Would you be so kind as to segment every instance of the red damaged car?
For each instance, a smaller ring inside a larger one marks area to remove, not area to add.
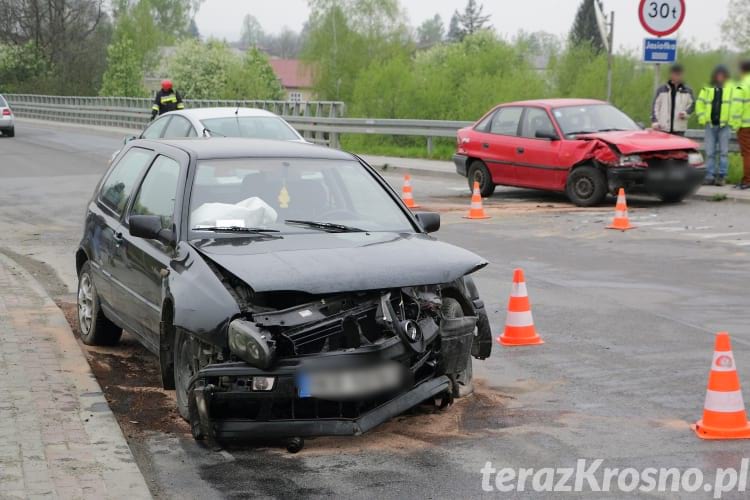
[[[549,99],[502,104],[493,109],[472,126],[459,130],[457,138],[458,150],[454,158],[458,174],[468,178],[470,186],[479,181],[482,196],[492,196],[496,185],[514,186],[564,192],[575,205],[588,206],[600,204],[608,193],[614,193],[621,187],[639,189],[658,196],[665,202],[677,202],[694,192],[704,179],[705,173],[704,159],[694,141],[660,132],[643,129],[619,109],[605,102],[585,99]]]

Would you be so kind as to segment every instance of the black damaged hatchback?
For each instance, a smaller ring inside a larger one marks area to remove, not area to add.
[[[78,315],[83,342],[90,345],[115,345],[125,328],[159,358],[163,387],[175,390],[179,414],[190,422],[195,439],[215,440],[285,438],[290,452],[300,450],[307,436],[358,435],[423,402],[444,406],[471,392],[472,358],[485,359],[491,354],[492,340],[486,311],[470,275],[488,264],[479,256],[429,236],[441,226],[438,213],[410,212],[380,175],[357,156],[314,145],[244,139],[215,138],[166,141],[133,140],[122,150],[100,182],[88,206],[83,237],[75,257],[79,277]]]

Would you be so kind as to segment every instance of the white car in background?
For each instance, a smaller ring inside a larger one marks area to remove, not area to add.
[[[239,107],[241,108],[201,108],[180,110],[167,113],[154,120],[137,138],[150,139],[167,139],[197,137],[226,137],[267,139],[300,142],[306,142],[304,138],[280,116],[265,110]]]
[[[12,111],[9,105],[5,99],[1,94],[0,97],[0,134],[10,137],[15,137],[14,116]]]
[[[187,138],[212,137],[254,138],[306,143],[308,142],[288,123],[281,117],[269,111],[252,108],[234,107],[230,108],[197,108],[174,111],[163,114],[150,123],[140,135],[126,137],[125,143],[137,139],[149,139],[153,140]],[[119,154],[119,150],[112,155],[111,162]]]

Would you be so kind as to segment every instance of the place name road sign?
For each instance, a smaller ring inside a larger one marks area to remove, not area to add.
[[[665,63],[667,64],[676,62],[677,56],[677,39],[651,38],[646,38],[644,42],[643,62],[648,63],[654,63],[658,64]]]

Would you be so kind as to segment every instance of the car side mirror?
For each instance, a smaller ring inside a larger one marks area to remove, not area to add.
[[[126,136],[123,140],[123,144],[125,144],[125,145],[130,142],[137,139],[137,137],[133,135],[129,136]]]
[[[555,141],[559,140],[559,135],[558,137],[557,133],[552,130],[537,130],[534,136],[538,139],[545,139],[553,141]]]
[[[172,230],[162,228],[161,216],[149,215],[134,215],[129,217],[129,234],[135,237],[156,240],[167,246],[174,245],[174,234]]]
[[[440,229],[441,223],[441,218],[439,213],[433,212],[415,212],[414,215],[424,231],[427,233],[432,233],[436,232]]]

